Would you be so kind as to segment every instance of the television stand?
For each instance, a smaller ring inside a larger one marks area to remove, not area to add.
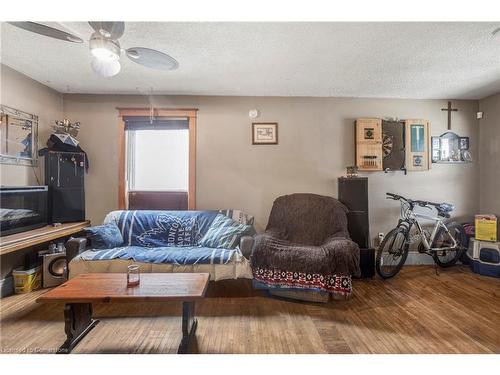
[[[59,226],[48,225],[44,227],[31,230],[2,237],[0,237],[0,256],[33,246],[65,237],[81,232],[86,227],[90,226],[90,220],[68,223],[64,223]]]

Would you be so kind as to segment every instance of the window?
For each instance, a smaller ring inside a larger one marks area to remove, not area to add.
[[[189,165],[189,129],[183,129],[133,130],[127,131],[127,191],[188,191]]]
[[[159,209],[174,210],[195,209],[195,169],[196,109],[149,109],[119,108],[120,115],[119,142],[120,147],[119,170],[119,185],[118,208],[123,209]]]

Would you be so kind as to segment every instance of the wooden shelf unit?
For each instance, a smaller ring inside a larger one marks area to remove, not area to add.
[[[90,220],[79,222],[65,223],[55,227],[51,225],[24,232],[14,234],[2,237],[0,237],[0,256],[6,254],[47,242],[74,234],[80,232],[84,228],[90,226]]]

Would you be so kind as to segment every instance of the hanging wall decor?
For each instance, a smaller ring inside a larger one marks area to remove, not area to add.
[[[408,171],[419,171],[428,170],[430,167],[429,148],[430,150],[430,123],[425,120],[405,120],[405,138],[406,160],[406,167]]]
[[[278,145],[278,123],[252,123],[252,145]]]
[[[404,121],[392,120],[382,120],[382,140],[383,162],[383,169],[385,172],[394,171],[403,171],[406,173],[405,151],[404,126]]]
[[[32,166],[37,166],[38,128],[38,116],[0,104],[0,163],[5,164],[12,164]]]
[[[371,119],[366,118],[356,120],[356,133],[355,137],[356,141],[356,165],[360,171],[383,171],[382,160],[383,153],[382,148],[382,119]]]
[[[385,120],[373,118],[356,119],[355,127],[356,155],[355,154],[356,165],[360,171],[403,171],[406,175],[406,171],[421,171],[430,169],[430,123],[426,120],[398,120],[391,119]]]
[[[469,163],[473,161],[469,149],[469,137],[462,137],[450,131],[448,131],[437,137],[432,137],[432,163],[447,163],[451,164],[462,163]]]

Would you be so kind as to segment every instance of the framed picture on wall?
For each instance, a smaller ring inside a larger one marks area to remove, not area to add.
[[[278,123],[252,123],[252,145],[274,145],[278,144]]]

